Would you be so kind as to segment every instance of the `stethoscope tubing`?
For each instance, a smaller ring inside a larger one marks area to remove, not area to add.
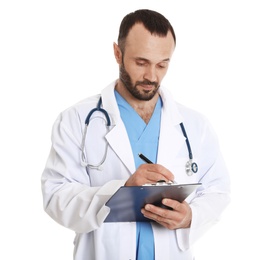
[[[91,110],[88,114],[85,121],[85,125],[87,125],[88,126],[90,122],[90,119],[93,113],[97,111],[101,112],[105,115],[107,123],[107,126],[111,126],[111,121],[107,111],[105,109],[101,108],[102,100],[101,96],[98,102],[97,107]]]

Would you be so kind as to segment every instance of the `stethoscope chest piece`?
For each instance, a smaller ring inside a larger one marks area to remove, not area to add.
[[[186,164],[185,166],[187,175],[190,176],[194,173],[197,173],[198,169],[198,167],[197,163],[193,162],[192,162],[191,158]]]
[[[190,176],[194,173],[197,173],[198,169],[198,167],[197,163],[193,162],[193,156],[190,144],[183,123],[180,123],[180,126],[182,130],[183,134],[185,138],[185,140],[187,147],[189,155],[189,160],[186,164],[185,166],[187,175]]]

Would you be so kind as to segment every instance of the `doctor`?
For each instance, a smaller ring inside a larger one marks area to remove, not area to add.
[[[174,101],[170,94],[161,84],[169,66],[176,43],[175,33],[169,21],[159,13],[149,10],[138,10],[125,16],[120,26],[118,44],[114,43],[114,55],[119,67],[119,78],[106,87],[100,94],[84,100],[62,112],[58,117],[53,126],[51,151],[42,176],[42,189],[44,209],[55,221],[75,232],[73,260],[145,260],[194,259],[192,248],[196,240],[200,237],[217,221],[229,202],[229,177],[219,149],[217,138],[208,121],[200,114]],[[201,182],[203,186],[181,203],[170,199],[164,199],[162,203],[174,210],[166,209],[147,204],[142,210],[143,215],[153,221],[145,222],[104,223],[110,209],[104,203],[122,186],[136,186],[159,181],[159,180],[172,181],[179,183],[190,183]],[[198,171],[189,173],[186,169],[186,163],[190,160],[185,136],[181,128],[181,122],[185,128],[192,149],[193,159],[198,165]],[[154,164],[147,164],[138,157],[138,153],[144,153]],[[93,112],[89,118],[87,127],[85,121],[90,111],[97,106],[102,109]]]

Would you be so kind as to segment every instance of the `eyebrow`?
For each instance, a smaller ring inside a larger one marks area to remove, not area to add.
[[[151,61],[147,59],[142,57],[136,57],[133,59],[137,60],[141,60],[144,61],[149,62]],[[166,59],[160,61],[159,63],[162,62],[169,62],[170,60],[170,58],[166,58]]]

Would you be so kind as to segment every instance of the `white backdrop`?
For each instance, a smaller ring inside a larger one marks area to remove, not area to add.
[[[278,125],[277,121],[278,53],[278,9],[275,1],[266,0],[202,1],[153,0],[141,1],[42,1],[29,0],[23,1],[3,0],[0,4],[0,30],[1,142],[1,234],[2,238],[1,255],[6,255],[5,259],[29,259],[51,260],[72,259],[74,233],[58,225],[43,212],[40,179],[49,152],[51,127],[58,113],[79,100],[97,93],[118,76],[118,68],[113,56],[112,44],[117,38],[119,24],[124,15],[139,8],[149,8],[162,12],[174,26],[177,36],[177,47],[164,83],[178,100],[206,115],[217,132],[232,180],[232,202],[223,215],[221,222],[211,229],[195,246],[196,260],[278,259],[276,248],[277,224],[277,167]]]

